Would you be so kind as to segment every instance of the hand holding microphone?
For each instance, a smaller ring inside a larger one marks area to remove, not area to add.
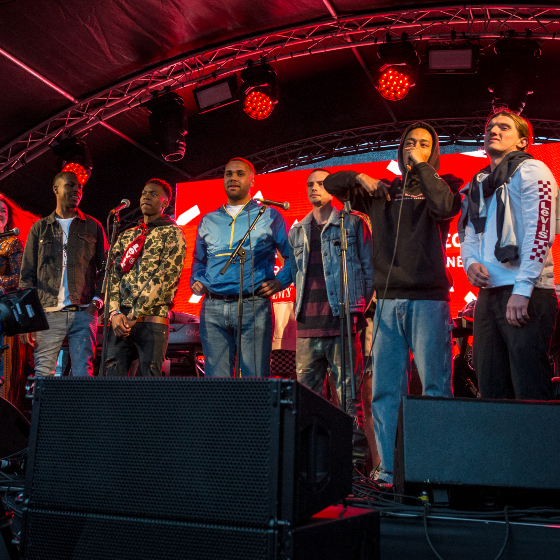
[[[404,149],[404,162],[406,166],[410,171],[412,167],[420,162],[424,161],[422,152],[419,147],[411,146]]]

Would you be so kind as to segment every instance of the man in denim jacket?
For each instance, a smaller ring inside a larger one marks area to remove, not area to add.
[[[307,180],[307,194],[313,210],[300,222],[293,226],[289,234],[291,272],[296,288],[296,300],[295,313],[297,325],[296,369],[298,381],[321,395],[328,367],[334,380],[339,404],[341,400],[342,376],[340,358],[341,349],[340,328],[340,223],[339,212],[332,204],[333,197],[323,188],[323,181],[330,173],[323,169],[312,170]],[[371,236],[370,228],[360,216],[351,213],[343,223],[348,232],[347,260],[349,304],[352,322],[353,360],[356,375],[357,401],[352,401],[350,381],[350,359],[346,359],[346,409],[355,419],[354,448],[354,461],[363,461],[366,442],[362,432],[363,421],[360,391],[363,369],[361,344],[358,332],[367,325],[363,316],[374,294]]]
[[[83,186],[74,173],[64,172],[55,176],[53,187],[57,203],[55,212],[33,224],[28,236],[23,256],[19,287],[24,288],[36,287],[49,324],[49,330],[19,336],[27,344],[34,342],[35,373],[39,376],[51,376],[55,374],[56,362],[64,339],[68,337],[73,376],[92,375],[96,341],[98,312],[103,306],[100,272],[103,266],[105,252],[108,248],[104,231],[100,223],[90,216],[84,214],[77,208],[82,198]]]

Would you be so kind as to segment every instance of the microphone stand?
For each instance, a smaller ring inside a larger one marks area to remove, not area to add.
[[[113,222],[108,254],[107,255],[105,270],[102,288],[102,292],[105,296],[103,326],[102,349],[101,360],[99,374],[101,377],[105,376],[105,363],[107,348],[108,325],[109,317],[109,289],[112,273],[113,265],[113,261],[112,257],[118,229],[120,223],[119,212],[115,212]]]
[[[348,245],[347,238],[348,230],[345,229],[344,224],[345,216],[350,214],[351,210],[350,202],[346,201],[339,214],[340,224],[340,247],[339,251],[340,263],[340,303],[339,308],[341,339],[341,390],[342,410],[347,411],[346,400],[346,358],[344,332],[346,324],[348,343],[352,400],[356,400],[356,389],[353,363],[351,334],[351,319],[349,301],[348,279],[347,266],[347,251]]]
[[[249,234],[254,228],[257,222],[264,213],[267,208],[267,206],[263,204],[256,217],[241,240],[238,243],[236,248],[230,257],[228,261],[221,270],[219,274],[223,275],[238,256],[240,260],[240,281],[239,288],[238,311],[238,317],[237,340],[235,377],[241,378],[241,372],[240,368],[241,360],[241,337],[243,314],[243,289],[244,267],[247,251],[242,247]]]

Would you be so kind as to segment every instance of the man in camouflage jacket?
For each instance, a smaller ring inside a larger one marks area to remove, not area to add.
[[[112,330],[109,335],[106,364],[106,376],[127,376],[132,360],[139,357],[139,376],[160,376],[167,346],[169,322],[168,314],[178,287],[186,251],[186,243],[181,228],[163,212],[172,196],[171,188],[166,182],[159,179],[151,179],[144,187],[140,201],[141,208],[144,218],[138,226],[124,231],[117,240],[114,250],[114,267],[109,293],[109,307]],[[145,236],[143,247],[139,238],[144,232]]]

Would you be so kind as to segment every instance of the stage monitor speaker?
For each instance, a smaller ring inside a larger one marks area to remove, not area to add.
[[[45,378],[37,381],[35,389],[25,494],[28,509],[99,515],[126,516],[173,521],[268,527],[281,523],[296,524],[348,495],[352,487],[352,418],[296,381],[271,378],[234,379],[158,378]]]
[[[163,559],[173,560],[308,560],[315,558],[322,560],[378,560],[380,547],[379,539],[380,527],[378,511],[344,507],[328,507],[298,527],[257,528],[182,522],[160,521],[100,515],[83,515],[71,513],[35,511],[31,513],[29,521],[34,537],[28,540],[22,554],[23,560],[143,560]]]
[[[27,448],[30,429],[29,423],[23,415],[8,401],[0,397],[0,459],[14,454]]]
[[[394,476],[396,494],[418,496],[422,490],[445,489],[463,489],[470,493],[474,487],[489,489],[503,489],[502,496],[508,502],[524,496],[520,489],[530,489],[532,496],[550,496],[560,491],[560,438],[558,434],[560,427],[560,402],[518,401],[471,399],[454,399],[405,396],[399,414],[395,453]]]

